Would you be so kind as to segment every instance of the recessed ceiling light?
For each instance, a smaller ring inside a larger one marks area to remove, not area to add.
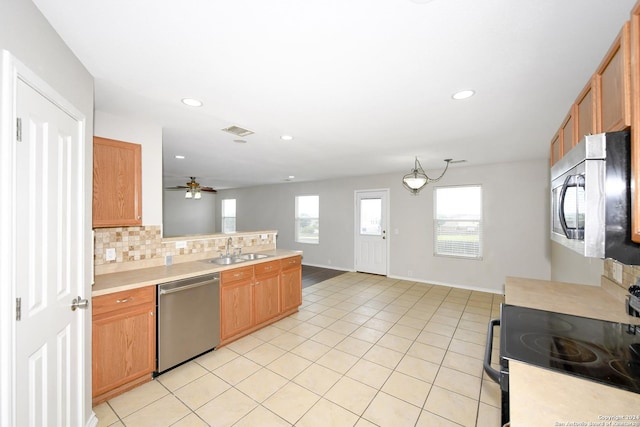
[[[236,143],[242,144],[247,142],[246,140],[238,139],[232,141]]]
[[[288,179],[293,179],[296,177],[294,175],[290,175],[289,177],[288,175]]]
[[[202,102],[196,99],[192,98],[183,98],[182,101],[183,104],[193,107],[200,107],[204,104]]]
[[[288,135],[282,135],[280,138],[283,140],[287,141],[295,139],[292,137],[294,136]]]
[[[181,155],[176,155],[175,158],[178,159],[185,159],[185,156]]]
[[[475,91],[471,90],[463,90],[455,93],[452,96],[453,99],[458,100],[466,99],[472,97],[475,93]]]

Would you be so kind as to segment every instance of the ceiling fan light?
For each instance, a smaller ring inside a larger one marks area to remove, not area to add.
[[[193,196],[190,190],[187,190],[185,196],[186,199],[191,199]]]
[[[194,199],[198,200],[201,199],[201,193],[200,191],[196,191],[195,196],[194,194]]]

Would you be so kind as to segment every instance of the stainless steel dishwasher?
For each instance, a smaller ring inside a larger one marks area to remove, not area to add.
[[[217,346],[220,342],[219,293],[219,274],[215,273],[161,284],[157,288],[158,300],[157,321],[157,375],[192,358],[210,350]]]

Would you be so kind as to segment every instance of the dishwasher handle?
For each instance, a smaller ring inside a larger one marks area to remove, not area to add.
[[[219,282],[219,279],[215,278],[210,280],[189,284],[177,287],[173,287],[167,289],[160,287],[159,291],[159,295],[166,295],[174,293],[180,292],[199,287],[207,285],[214,283]]]
[[[500,319],[492,319],[489,323],[488,330],[486,346],[485,355],[483,365],[484,370],[490,378],[494,381],[499,384],[501,383],[501,372],[495,369],[491,365],[491,360],[493,341],[493,332],[495,326],[500,326]]]

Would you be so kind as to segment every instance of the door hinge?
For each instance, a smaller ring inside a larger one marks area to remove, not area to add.
[[[21,118],[16,118],[16,136],[17,142],[22,142],[22,122]]]
[[[21,298],[16,298],[16,321],[20,321],[21,319]]]

